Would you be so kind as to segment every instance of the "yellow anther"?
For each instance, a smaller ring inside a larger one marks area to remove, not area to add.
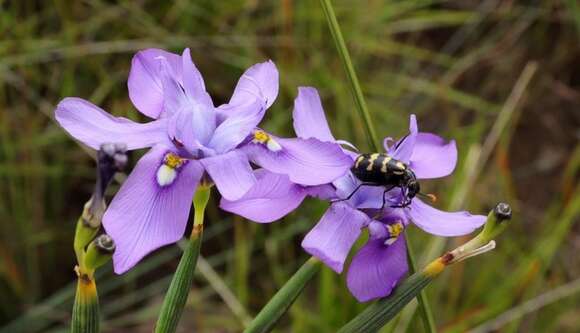
[[[266,143],[270,140],[270,136],[265,132],[261,130],[258,130],[254,132],[254,141],[264,144]]]
[[[267,133],[261,130],[256,130],[254,133],[254,138],[251,142],[258,143],[265,145],[270,151],[275,152],[282,150],[282,148],[278,142],[272,137]]]
[[[392,238],[396,238],[403,232],[404,228],[403,224],[399,222],[388,226],[388,227],[391,239]]]
[[[167,153],[169,154],[165,155],[164,162],[164,164],[173,169],[179,168],[184,162],[184,159],[180,158],[178,155],[171,153]]]

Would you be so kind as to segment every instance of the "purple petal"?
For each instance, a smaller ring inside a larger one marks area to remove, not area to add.
[[[103,224],[107,233],[115,240],[116,250],[113,257],[115,272],[121,274],[127,271],[150,252],[162,246],[176,242],[182,237],[185,230],[194,192],[203,173],[201,166],[195,161],[189,161],[179,169],[177,176],[171,184],[163,187],[159,186],[156,179],[156,175],[165,155],[168,151],[164,147],[156,146],[141,158],[111,203],[103,218]]]
[[[410,116],[409,134],[397,142],[397,144],[394,149],[394,151],[390,152],[393,157],[405,163],[409,163],[409,162],[414,150],[418,131],[417,123],[415,115]]]
[[[163,85],[164,101],[164,111],[170,116],[182,116],[179,114],[187,114],[187,121],[181,121],[175,124],[182,129],[172,129],[172,132],[192,133],[184,136],[195,138],[200,144],[204,145],[208,143],[216,127],[216,113],[209,97],[205,92],[206,98],[203,97],[204,93],[199,91],[195,92],[201,99],[196,99],[195,96],[188,95],[177,79],[166,59],[160,57],[159,61],[160,67],[160,73]],[[188,60],[184,60],[184,65],[189,63],[188,69],[191,73],[195,68],[189,57]],[[194,90],[193,85],[194,78],[189,79],[190,90]]]
[[[310,254],[322,260],[325,264],[336,272],[341,273],[343,269],[344,262],[351,248],[361,233],[361,229],[369,222],[368,216],[344,203],[333,203],[315,227],[306,235],[302,243],[302,247]]]
[[[406,243],[404,237],[398,237],[396,241],[390,246],[385,245],[383,240],[377,239],[370,239],[359,251],[353,258],[347,274],[347,285],[350,291],[360,303],[390,295],[393,289],[406,274],[408,270],[406,251]]]
[[[157,118],[162,114],[164,99],[163,86],[161,76],[159,62],[160,57],[165,58],[172,69],[172,71],[176,76],[177,80],[181,80],[181,75],[182,61],[178,55],[158,49],[149,49],[138,52],[133,58],[128,83],[129,97],[137,109],[144,114],[153,118]]]
[[[248,155],[252,161],[264,168],[276,173],[287,174],[292,182],[304,185],[317,185],[329,183],[345,174],[351,166],[352,162],[351,158],[343,152],[339,145],[333,143],[323,142],[313,138],[307,139],[298,139],[300,138],[289,139],[273,138],[278,142],[282,149],[278,151],[271,151],[265,146],[261,144],[250,143],[242,148]]]
[[[326,118],[324,112],[319,95],[316,89],[311,87],[298,87],[298,95],[294,102],[294,109],[293,113],[294,127],[296,134],[302,139],[315,138],[323,141],[332,142],[336,141],[331,132]]]
[[[246,104],[255,99],[259,99],[263,103],[265,110],[273,103],[277,96],[278,92],[279,76],[278,71],[274,63],[271,60],[255,65],[246,70],[239,80],[236,86],[233,94],[228,104],[231,105],[239,105]]]
[[[56,120],[73,137],[94,149],[99,149],[100,145],[104,143],[113,142],[125,143],[128,149],[136,149],[150,147],[158,143],[168,142],[167,131],[167,122],[163,119],[156,120],[144,124],[136,123],[125,118],[118,117],[114,117],[95,105],[89,102],[79,98],[66,98],[58,104],[55,113]]]
[[[332,199],[336,199],[337,198],[336,193],[336,189],[330,184],[322,184],[324,185],[311,186],[305,187],[306,193],[310,196],[315,197],[321,200],[328,201]]]
[[[234,150],[227,153],[202,159],[201,162],[217,187],[222,196],[228,200],[234,201],[239,199],[256,183],[256,179],[253,173],[249,162],[244,153]]]
[[[359,209],[372,208],[377,209],[381,207],[382,203],[382,195],[385,189],[381,186],[371,186],[365,185],[356,190],[358,186],[361,182],[349,171],[345,176],[339,178],[332,183],[336,188],[336,194],[338,198],[346,198],[352,194],[351,198],[347,201],[351,206]]]
[[[456,165],[457,159],[457,149],[454,139],[447,144],[444,139],[436,135],[428,133],[418,133],[415,146],[410,161],[410,166],[415,173],[418,179],[422,179],[437,178],[446,176],[452,173]]]
[[[199,103],[214,106],[209,95],[206,91],[204,82],[203,78],[201,74],[193,62],[191,57],[189,48],[186,48],[183,52],[182,56],[183,76],[183,86],[186,94]]]
[[[253,100],[252,102],[229,108],[229,115],[216,129],[208,145],[219,153],[221,153],[232,149],[242,142],[260,122],[264,115],[265,111],[260,100]]]
[[[473,215],[465,211],[451,212],[446,212],[438,210],[428,205],[414,197],[410,206],[404,211],[412,222],[425,231],[438,236],[455,236],[464,235],[470,233],[484,224],[487,217],[480,215]]]
[[[220,206],[223,209],[259,223],[269,223],[278,220],[297,208],[306,196],[306,191],[302,187],[290,182],[286,175],[275,174],[264,170],[259,170],[255,173],[258,179],[255,185],[237,201],[232,201],[222,198]]]

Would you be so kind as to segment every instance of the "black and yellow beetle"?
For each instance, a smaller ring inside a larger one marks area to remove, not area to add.
[[[355,160],[354,164],[350,169],[354,176],[362,182],[346,197],[335,201],[342,201],[350,199],[362,186],[380,186],[384,187],[381,210],[384,208],[386,202],[385,195],[386,193],[396,187],[401,189],[402,198],[401,202],[395,205],[391,205],[392,208],[401,208],[409,206],[413,198],[418,195],[424,196],[435,202],[436,198],[433,194],[422,194],[420,191],[420,185],[415,174],[409,166],[409,165],[385,153],[367,153],[359,155]],[[395,150],[405,140],[406,136],[396,145]]]
[[[420,186],[414,173],[408,165],[392,157],[385,153],[369,153],[360,155],[356,158],[355,162],[351,169],[352,174],[362,182],[349,196],[349,198],[362,186],[384,186],[385,188],[383,195],[383,208],[385,204],[385,200],[384,193],[385,193],[396,187],[401,188],[402,200],[399,204],[390,207],[405,207],[410,205],[411,201],[420,191]]]

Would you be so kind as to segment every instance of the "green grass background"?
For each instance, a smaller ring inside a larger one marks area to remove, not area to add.
[[[457,139],[460,157],[455,174],[442,180],[422,182],[427,191],[438,194],[440,209],[465,209],[484,214],[499,201],[509,202],[515,210],[512,225],[499,239],[496,251],[452,267],[426,289],[440,332],[578,332],[580,328],[580,233],[577,224],[580,207],[578,180],[580,160],[580,6],[575,0],[549,1],[377,1],[332,1],[379,135],[402,136],[407,130],[408,114],[417,113],[421,129]],[[116,115],[146,121],[129,103],[126,84],[131,57],[137,50],[155,46],[178,52],[188,46],[216,104],[227,101],[240,74],[250,65],[271,58],[280,69],[280,95],[268,112],[262,127],[280,134],[292,135],[291,109],[299,85],[318,87],[334,136],[352,142],[364,151],[369,147],[339,58],[318,1],[186,1],[80,1],[0,1],[0,332],[67,332],[75,283],[72,243],[75,222],[91,192],[95,176],[91,151],[74,142],[53,120],[53,107],[65,96],[83,97]],[[309,200],[287,218],[270,225],[258,225],[219,211],[215,193],[207,217],[207,229],[196,279],[181,324],[182,332],[237,332],[308,257],[299,246],[302,237],[318,220],[328,204]],[[123,277],[114,275],[109,264],[98,277],[105,332],[150,332],[180,252],[175,245],[156,252]],[[279,325],[279,332],[333,332],[363,308],[346,290],[344,278],[325,268],[311,283]],[[467,239],[440,239],[413,229],[409,233],[420,264]],[[412,302],[383,332],[421,332],[423,328]]]

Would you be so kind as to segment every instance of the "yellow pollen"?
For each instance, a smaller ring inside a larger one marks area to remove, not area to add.
[[[391,235],[389,235],[393,238],[396,238],[403,232],[404,228],[402,223],[399,222],[389,226],[389,231]]]
[[[267,143],[270,139],[270,137],[266,132],[259,130],[258,130],[254,132],[254,139],[255,141],[263,144]]]
[[[184,162],[184,159],[181,158],[175,154],[171,153],[169,153],[165,156],[164,160],[164,164],[173,169],[179,168]]]

